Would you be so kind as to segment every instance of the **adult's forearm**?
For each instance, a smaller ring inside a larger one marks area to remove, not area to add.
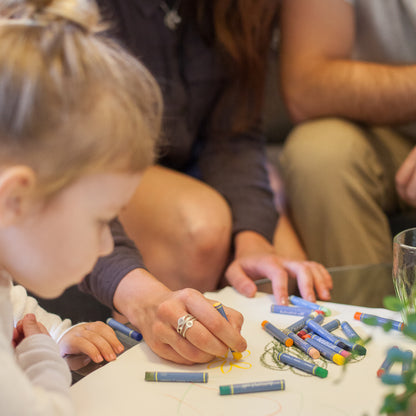
[[[289,71],[289,68],[283,70],[283,88],[288,107],[294,121],[299,122],[318,117],[332,116],[343,117],[371,124],[398,124],[416,121],[416,65],[405,65],[399,66],[346,60],[316,59],[309,56],[308,61],[302,60],[292,63],[291,68],[295,66],[303,70]]]

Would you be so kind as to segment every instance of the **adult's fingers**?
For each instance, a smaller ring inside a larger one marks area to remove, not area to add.
[[[245,348],[246,344],[239,331],[235,328],[213,307],[211,303],[198,292],[191,289],[187,289],[178,292],[178,298],[179,302],[167,302],[159,306],[158,314],[161,321],[169,323],[171,327],[171,331],[163,331],[165,335],[164,341],[170,344],[175,350],[189,359],[201,361],[189,347],[185,348],[184,338],[176,330],[179,318],[188,314],[192,315],[197,319],[192,322],[192,326],[186,332],[186,340],[194,347],[201,352],[214,356],[222,356],[226,354],[228,347],[235,349]],[[208,357],[200,357],[205,361]]]
[[[247,343],[238,330],[231,325],[212,305],[204,296],[197,291],[191,289],[187,289],[181,292],[181,296],[189,312],[197,318],[199,322],[211,333],[214,338],[218,338],[223,344],[232,349],[238,351],[243,351],[247,348]],[[221,352],[212,351],[211,353],[217,355],[221,355]]]
[[[246,273],[238,261],[234,261],[229,266],[226,271],[225,276],[230,285],[236,289],[240,293],[248,297],[253,297],[257,291],[257,287],[254,282]]]

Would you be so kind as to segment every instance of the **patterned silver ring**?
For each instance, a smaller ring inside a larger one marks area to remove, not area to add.
[[[185,338],[185,337],[187,330],[193,326],[193,322],[197,319],[192,315],[190,314],[186,314],[178,319],[177,328],[177,332]]]

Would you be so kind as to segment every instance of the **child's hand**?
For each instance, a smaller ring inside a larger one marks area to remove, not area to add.
[[[34,314],[27,314],[17,323],[16,328],[13,329],[13,335],[12,344],[15,349],[18,346],[22,340],[32,335],[39,334],[43,334],[50,335],[42,323],[37,322],[36,318]]]
[[[85,354],[91,358],[96,363],[102,362],[104,358],[107,361],[112,361],[116,359],[116,355],[122,352],[125,349],[116,336],[114,331],[107,325],[104,322],[98,321],[79,325],[73,328],[64,335],[58,343],[60,350],[62,356],[68,354]]]

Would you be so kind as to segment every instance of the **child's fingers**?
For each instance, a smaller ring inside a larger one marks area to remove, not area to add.
[[[107,361],[112,361],[116,359],[116,355],[111,345],[102,335],[90,330],[85,328],[82,332],[82,336],[76,337],[73,341],[73,345],[78,347],[80,352],[84,353],[91,357],[95,362],[101,362],[103,357]]]
[[[103,322],[97,321],[98,322],[93,322],[85,324],[85,328],[102,336],[111,346],[114,352],[118,354],[124,351],[124,347],[119,340],[116,335],[113,329],[109,326]]]
[[[26,314],[22,320],[22,329],[24,336],[25,337],[26,337],[37,334],[44,334],[49,335],[48,332],[44,326],[38,322],[37,322],[36,318],[34,314]]]

